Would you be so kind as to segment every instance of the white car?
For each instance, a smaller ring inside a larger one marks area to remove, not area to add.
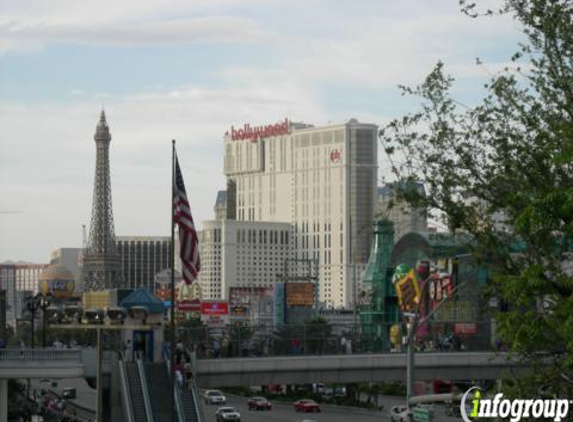
[[[410,412],[406,406],[395,406],[390,409],[390,420],[393,422],[409,422],[410,420]]]
[[[216,412],[216,418],[217,422],[221,422],[230,421],[240,422],[241,418],[241,414],[232,407],[220,407]]]
[[[205,404],[213,404],[222,405],[226,404],[226,398],[220,390],[207,390],[204,394],[204,398]]]

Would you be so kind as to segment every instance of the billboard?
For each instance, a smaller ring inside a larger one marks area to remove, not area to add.
[[[314,304],[314,283],[302,282],[300,283],[286,283],[285,290],[286,299],[286,303],[287,307],[294,306],[303,306],[312,307]]]
[[[201,303],[198,299],[196,299],[192,300],[176,301],[176,309],[183,312],[200,312],[201,310]]]
[[[250,309],[253,305],[256,313],[257,307],[260,307],[260,303],[264,302],[265,300],[272,301],[273,297],[273,289],[269,287],[229,287],[229,308],[232,316],[241,317],[246,317],[250,315]]]
[[[396,291],[400,308],[405,312],[410,312],[414,310],[419,302],[421,294],[417,275],[414,270],[410,270],[395,283]]]
[[[200,303],[201,315],[201,321],[208,325],[210,327],[222,327],[229,324],[229,309],[228,302],[224,301],[204,301]]]
[[[273,293],[272,288],[268,287],[229,287],[229,302],[231,306],[248,306],[253,300],[255,301],[259,300],[263,298],[272,297]]]
[[[200,305],[200,310],[202,315],[213,316],[228,315],[229,309],[228,302],[224,301],[203,301]]]

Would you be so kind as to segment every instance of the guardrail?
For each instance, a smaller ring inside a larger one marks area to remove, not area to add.
[[[405,324],[360,324],[302,323],[275,327],[262,325],[258,326],[238,325],[219,327],[178,327],[177,332],[178,339],[183,342],[187,350],[195,350],[198,359],[211,358],[284,356],[295,355],[318,355],[405,352],[406,349],[402,342],[406,335]],[[492,333],[491,321],[469,322],[441,322],[431,321],[421,323],[415,338],[416,353],[435,352],[503,351],[503,345],[496,341]]]
[[[77,363],[82,363],[82,353],[80,349],[0,349],[0,362],[3,361],[65,361]]]

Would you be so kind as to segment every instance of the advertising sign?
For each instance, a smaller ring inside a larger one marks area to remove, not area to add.
[[[263,298],[272,297],[273,292],[271,287],[229,287],[229,302],[231,306],[240,306],[238,305],[248,306],[253,300],[255,301],[259,300]]]
[[[176,303],[176,307],[179,311],[186,312],[200,312],[201,310],[201,302],[197,299],[193,300],[188,300],[177,302]]]
[[[229,324],[229,309],[228,302],[224,301],[204,301],[200,303],[201,315],[201,321],[208,325],[210,327],[221,327]]]
[[[251,126],[250,124],[244,124],[243,128],[235,129],[234,125],[231,128],[230,135],[232,141],[245,140],[250,140],[251,142],[255,142],[259,139],[275,136],[280,136],[288,134],[290,129],[288,119],[275,124],[255,126]]]
[[[396,291],[400,308],[405,312],[410,312],[414,310],[419,302],[421,294],[417,276],[415,270],[410,270],[398,281],[395,284]]]
[[[286,283],[286,287],[285,291],[286,297],[286,303],[287,307],[294,306],[305,306],[312,307],[314,303],[314,283]]]
[[[200,310],[202,315],[215,316],[228,315],[229,311],[228,302],[224,301],[204,301],[200,303]]]

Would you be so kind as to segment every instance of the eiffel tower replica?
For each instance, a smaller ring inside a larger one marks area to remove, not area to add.
[[[109,148],[111,136],[103,109],[94,136],[96,145],[96,162],[91,223],[89,237],[83,257],[82,278],[82,291],[94,291],[121,288],[121,267],[115,239],[112,205],[109,154]]]

